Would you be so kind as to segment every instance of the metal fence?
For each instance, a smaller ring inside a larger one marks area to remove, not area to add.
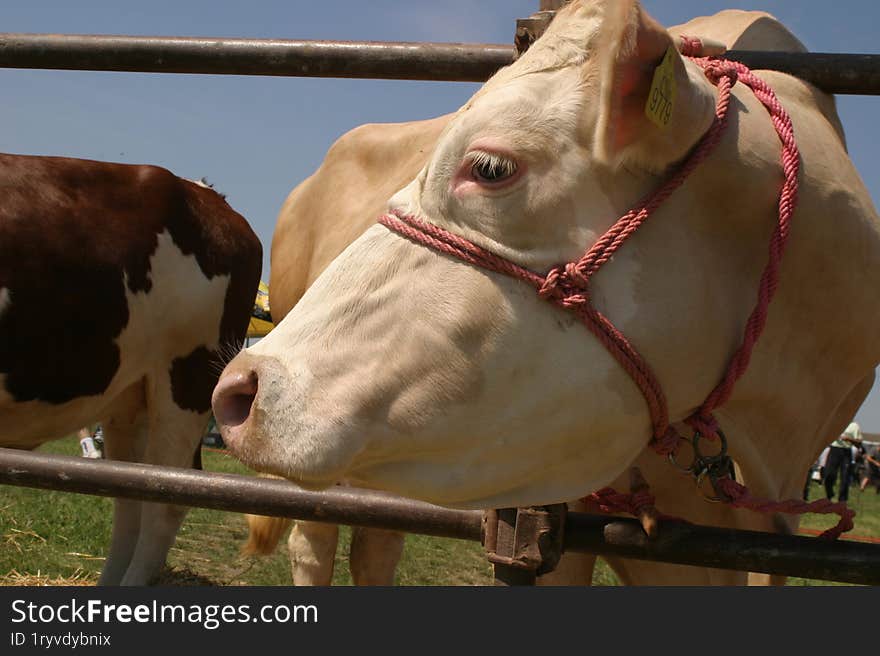
[[[126,463],[97,461],[0,449],[0,483],[305,519],[491,542],[497,577],[508,583],[532,583],[540,565],[540,549],[552,526],[556,549],[647,560],[867,584],[880,584],[880,545],[697,526],[667,521],[657,537],[649,540],[636,520],[564,512],[542,524],[540,518],[528,535],[522,531],[530,524],[531,510],[511,510],[488,513],[452,510],[369,491],[339,488],[321,493],[303,491],[287,482]],[[0,67],[139,72],[471,81],[484,81],[499,68],[513,62],[518,52],[513,45],[491,44],[404,43],[27,34],[0,34]],[[731,52],[726,55],[756,69],[773,69],[793,74],[832,94],[880,94],[880,55],[758,52]],[[548,21],[547,13],[520,21],[517,43],[537,37],[529,31]],[[560,0],[541,0],[542,13],[560,7]],[[496,546],[505,539],[509,544],[507,556]]]
[[[0,449],[0,483],[102,496],[128,498],[349,525],[379,528],[468,540],[483,540],[486,519],[480,511],[454,510],[372,491],[338,487],[322,492],[307,492],[286,481],[121,462],[106,461]],[[815,538],[700,526],[674,521],[664,522],[655,540],[647,538],[638,520],[567,512],[561,531],[565,551],[617,556],[646,560],[867,584],[880,584],[880,545],[846,541],[834,542]]]
[[[498,69],[513,62],[518,52],[513,45],[496,44],[320,41],[94,35],[22,34],[0,34],[0,68],[46,69],[240,75],[354,78],[478,82],[487,80]],[[880,55],[861,54],[803,53],[732,51],[725,55],[755,69],[770,69],[789,73],[810,82],[829,93],[879,95],[880,91]]]

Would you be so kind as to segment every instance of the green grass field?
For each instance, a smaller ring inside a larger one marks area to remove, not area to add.
[[[89,584],[96,580],[102,566],[111,523],[112,500],[105,498],[5,486],[0,490],[0,583],[11,584]],[[239,514],[203,509],[192,509],[169,556],[169,568],[162,580],[163,584],[196,585],[290,585],[290,571],[284,543],[271,557],[240,557],[238,551],[247,534],[244,518]],[[396,582],[401,585],[488,585],[492,583],[491,570],[478,543],[409,534]],[[871,490],[863,493],[851,487],[851,505],[858,513],[854,535],[880,538],[880,497]],[[205,470],[235,473],[249,473],[238,461],[219,453],[205,451],[203,458]],[[351,585],[347,563],[349,531],[343,528],[333,581],[335,585]],[[69,455],[79,455],[78,442],[72,438],[45,445],[44,451]],[[601,560],[594,576],[594,584],[616,585],[616,577]],[[803,524],[805,528],[825,529],[833,520],[809,515]],[[825,582],[792,579],[790,585],[833,585]],[[810,494],[814,500],[823,493],[815,483]]]

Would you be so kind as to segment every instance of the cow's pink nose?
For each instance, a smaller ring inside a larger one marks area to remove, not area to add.
[[[252,406],[257,394],[259,384],[257,372],[254,367],[250,366],[243,357],[241,362],[238,357],[226,368],[214,390],[212,401],[214,416],[225,442],[230,446],[239,441],[245,430],[245,425],[250,415]]]

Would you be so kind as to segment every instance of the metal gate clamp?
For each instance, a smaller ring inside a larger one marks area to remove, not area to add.
[[[513,509],[489,510],[484,513],[482,539],[488,561],[494,565],[501,565],[532,572],[539,576],[554,571],[561,557],[564,546],[564,529],[567,507],[564,503],[555,505]]]

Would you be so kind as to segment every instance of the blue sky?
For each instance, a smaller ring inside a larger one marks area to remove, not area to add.
[[[414,120],[436,116],[458,108],[479,86],[474,84],[316,79],[0,70],[0,149],[6,152],[63,155],[123,162],[160,164],[187,178],[207,177],[250,222],[263,241],[266,252],[264,275],[268,275],[268,248],[278,210],[287,193],[319,165],[329,145],[341,134],[362,123]],[[537,9],[538,0],[327,0],[323,2],[287,0],[251,0],[242,3],[219,0],[76,0],[1,0],[0,30],[7,32],[39,32],[364,40],[511,42],[516,17],[525,17]],[[761,9],[775,14],[815,52],[878,52],[875,26],[880,24],[880,3],[868,0],[644,0],[643,5],[663,24],[670,25],[726,8]],[[849,139],[851,153],[875,200],[880,194],[876,157],[880,128],[872,121],[880,112],[880,98],[840,97],[839,107]],[[880,386],[876,386],[857,416],[865,430],[880,432]]]

